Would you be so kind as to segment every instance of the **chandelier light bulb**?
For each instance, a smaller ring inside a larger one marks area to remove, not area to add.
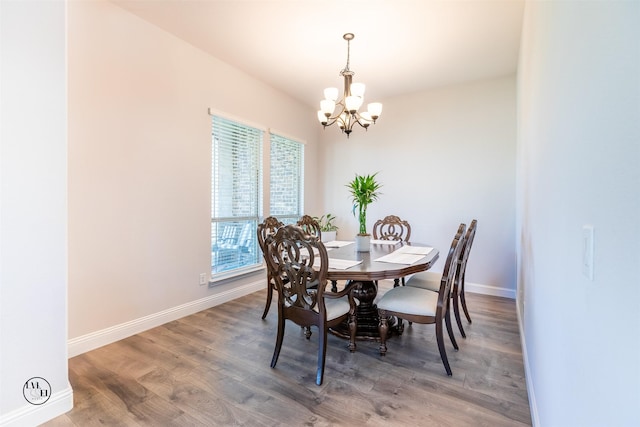
[[[334,87],[330,87],[325,89],[324,90],[324,96],[326,100],[331,100],[335,102],[337,101],[339,92],[338,93],[338,88]]]
[[[361,98],[364,96],[365,88],[366,87],[364,83],[352,83],[350,87],[351,95],[361,97]]]
[[[320,101],[320,108],[326,117],[329,117],[334,112],[335,106],[335,101],[327,99]]]
[[[380,116],[382,109],[382,105],[383,104],[375,102],[377,103],[369,103],[367,107],[369,113],[374,122]]]
[[[347,110],[348,111],[352,114],[356,113],[358,109],[359,109],[363,102],[362,98],[358,96],[350,95],[352,96],[348,96],[345,100],[345,106]]]

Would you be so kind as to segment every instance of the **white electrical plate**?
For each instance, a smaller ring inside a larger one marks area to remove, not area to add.
[[[582,232],[582,272],[585,277],[592,281],[593,281],[594,259],[594,229],[592,225],[584,225]]]

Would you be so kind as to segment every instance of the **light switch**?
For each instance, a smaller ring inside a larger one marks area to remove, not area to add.
[[[585,277],[592,281],[593,281],[593,277],[594,259],[594,229],[592,225],[584,225],[582,232],[582,252],[582,272]]]

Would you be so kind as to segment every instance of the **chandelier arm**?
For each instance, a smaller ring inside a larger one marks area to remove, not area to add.
[[[349,114],[344,105],[341,101],[340,103],[337,103],[336,106],[340,105],[341,108],[340,108],[336,114],[328,117],[327,120],[331,120],[334,121],[340,117],[344,112],[347,112],[347,114]]]
[[[334,116],[336,117],[332,117],[328,118],[326,124],[323,124],[323,127],[328,127],[334,124],[337,120],[339,116]]]
[[[359,124],[360,126],[366,130],[368,130],[368,128],[370,125],[370,123],[367,123],[363,124],[360,120],[359,114],[356,118],[355,116],[355,123]]]

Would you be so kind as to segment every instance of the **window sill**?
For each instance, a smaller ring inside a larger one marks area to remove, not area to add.
[[[239,279],[253,274],[259,272],[266,270],[266,265],[255,265],[252,266],[223,273],[219,273],[214,276],[209,280],[208,285],[209,288],[233,282]]]

